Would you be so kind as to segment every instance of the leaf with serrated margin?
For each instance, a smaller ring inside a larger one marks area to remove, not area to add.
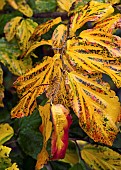
[[[39,112],[42,119],[42,124],[40,126],[40,130],[43,136],[43,147],[41,151],[38,155],[37,158],[36,169],[41,169],[44,165],[45,164],[46,164],[49,159],[49,155],[46,149],[48,139],[50,138],[52,129],[52,122],[50,120],[50,103],[48,103],[43,106],[39,106]]]
[[[22,60],[17,58],[21,55],[21,52],[16,42],[14,41],[9,42],[9,43],[3,38],[1,39],[0,40],[0,60],[13,74],[18,75],[19,75],[19,76],[23,74],[29,69],[32,67],[32,63],[31,58],[27,58]]]
[[[101,21],[111,15],[114,11],[113,7],[110,4],[102,3],[94,1],[90,1],[89,4],[85,5],[83,8],[81,7],[80,11],[75,13],[74,16],[72,16],[71,20],[70,35],[73,36],[75,35],[76,31],[80,28],[86,23],[89,21],[93,21],[95,23]]]
[[[43,93],[48,89],[49,85],[53,86],[53,84],[51,84],[51,78],[53,70],[60,55],[56,55],[52,58],[50,57],[46,57],[43,62],[44,63],[41,63],[34,68],[32,69],[23,76],[19,77],[15,83],[16,84],[14,84],[17,89],[18,94],[20,95],[21,99],[18,105],[12,110],[11,115],[13,117],[20,117],[27,116],[32,113],[35,108],[37,104],[36,102],[36,98]]]
[[[59,16],[58,18],[50,20],[40,25],[38,25],[33,33],[30,38],[30,42],[33,43],[35,41],[39,41],[40,40],[42,35],[46,33],[55,25],[56,25],[61,22],[61,18]]]
[[[121,14],[116,14],[116,15],[109,17],[103,20],[103,23],[102,21],[97,23],[94,28],[95,29],[97,29],[106,33],[106,32],[110,33],[114,33],[117,28],[121,28]]]
[[[86,30],[82,32],[81,32],[79,36],[84,39],[81,41],[88,42],[91,46],[103,48],[99,51],[98,49],[98,52],[92,50],[93,52],[93,54],[95,55],[99,55],[99,53],[102,57],[102,59],[97,57],[98,58],[94,57],[93,59],[93,55],[91,57],[90,52],[89,50],[87,53],[89,56],[90,54],[89,59],[91,64],[90,65],[96,70],[100,72],[102,72],[109,75],[113,80],[115,84],[119,87],[121,86],[121,63],[120,59],[121,55],[121,38],[117,36],[110,34],[112,33],[106,33],[105,35],[105,32],[93,29],[89,29],[91,30]],[[80,51],[79,49],[76,50]],[[103,52],[100,51],[104,50],[103,51]],[[94,54],[94,53],[98,53],[96,54]],[[105,55],[102,55],[103,54]],[[89,62],[88,63],[89,65]]]
[[[54,124],[54,132],[52,134],[52,143],[51,148],[52,160],[59,159],[63,159],[65,155],[68,144],[68,131],[70,126],[72,122],[71,117],[69,114],[69,110],[66,109],[63,105],[59,104],[55,105],[53,103],[51,109],[53,122]]]
[[[70,101],[73,105],[71,106],[79,119],[79,123],[83,130],[96,142],[100,142],[111,146],[118,132],[118,129],[116,125],[117,119],[120,113],[120,103],[118,102],[118,98],[113,91],[110,90],[106,85],[106,84],[101,82],[101,80],[98,80],[98,76],[97,78],[89,78],[89,76],[87,76],[81,75],[75,72],[72,72],[68,74],[68,75],[70,90]]]
[[[110,170],[114,169],[116,170],[120,170],[121,168],[121,156],[120,154],[105,146],[95,145],[87,144],[89,145],[84,146],[84,147],[81,151],[81,155],[84,161],[89,165],[91,169],[98,170],[102,169],[103,170],[109,169]]]
[[[2,83],[3,83],[3,72],[1,66],[0,67],[0,107],[4,107],[3,101],[2,101],[4,97],[4,87]]]

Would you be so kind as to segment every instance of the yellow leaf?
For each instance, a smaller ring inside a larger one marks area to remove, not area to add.
[[[40,25],[38,25],[30,38],[30,42],[33,43],[35,41],[36,41],[40,40],[41,36],[47,32],[55,25],[61,22],[61,18],[59,16],[58,18],[50,20]]]
[[[10,155],[11,148],[1,145],[0,146],[0,168],[3,169],[7,168],[7,167],[11,166],[11,159],[9,157],[9,153]]]
[[[43,168],[44,164],[46,164],[49,159],[49,157],[48,153],[44,147],[40,153],[39,153],[37,157],[36,170],[41,170],[39,169]]]
[[[72,7],[73,2],[77,1],[75,0],[57,0],[58,4],[60,7],[62,9],[68,12],[69,12],[71,5]]]
[[[13,163],[11,167],[4,169],[7,170],[19,170],[19,169],[16,164],[17,163]]]
[[[0,9],[1,11],[6,3],[5,2],[5,1],[6,0],[0,0]]]
[[[81,152],[81,155],[84,161],[89,165],[91,169],[96,170],[100,170],[100,169],[104,170],[108,169],[109,170],[120,170],[121,168],[121,155],[118,153],[107,147],[98,145],[99,146],[95,145],[87,144],[89,145],[84,146],[84,147]]]
[[[23,57],[24,55],[24,57],[28,55],[34,50],[38,47],[44,45],[52,45],[52,41],[50,40],[42,40],[39,42],[37,41],[33,42],[27,50],[28,51],[25,51],[22,55]]]
[[[11,41],[14,37],[16,34],[17,28],[20,23],[20,22],[22,19],[22,17],[16,17],[12,19],[8,22],[7,23],[4,28],[5,38],[6,36],[7,41]]]
[[[7,141],[13,136],[14,132],[12,127],[7,123],[3,124],[0,124],[0,145],[5,143]]]
[[[18,8],[18,10],[26,16],[28,17],[32,17],[33,13],[32,9],[30,7],[26,2],[25,0],[20,0],[17,2]]]
[[[117,119],[120,113],[120,104],[118,101],[118,97],[116,97],[114,92],[109,89],[105,84],[97,83],[98,80],[81,75],[75,72],[72,72],[68,74],[69,78],[70,92],[70,99],[72,103],[72,107],[79,119],[79,123],[82,128],[95,142],[99,142],[104,143],[111,146],[118,132],[118,128],[116,126]]]
[[[18,7],[15,1],[16,0],[7,0],[7,1],[9,4],[10,5],[15,9],[18,9]]]
[[[0,69],[0,107],[4,107],[4,105],[2,101],[4,97],[4,88],[2,84],[3,82],[3,72],[1,66]]]
[[[42,118],[42,123],[40,127],[40,130],[43,135],[43,147],[41,151],[38,155],[37,158],[36,169],[41,169],[44,165],[45,164],[46,164],[49,159],[49,155],[47,151],[46,152],[46,148],[47,142],[50,137],[52,129],[52,122],[50,120],[50,103],[48,103],[44,106],[39,106],[39,109],[40,115]]]
[[[89,6],[88,4],[84,6],[84,7],[80,9],[80,11],[75,14],[72,18],[71,22],[72,22],[71,26],[70,31],[71,36],[74,36],[77,30],[78,29],[82,27],[85,23],[89,21],[93,21],[95,23],[101,21],[111,15],[114,11],[113,7],[110,4],[102,3],[94,1],[90,1]]]
[[[42,63],[41,63],[34,68],[32,69],[23,76],[19,77],[15,83],[15,87],[16,87],[18,92],[21,96],[21,99],[18,105],[14,108],[13,109],[11,113],[12,117],[18,117],[27,116],[32,113],[32,112],[36,106],[36,98],[46,90],[50,84],[51,75],[54,67],[54,65],[57,59],[56,56],[52,58],[50,57],[45,58],[44,62]]]
[[[64,24],[60,24],[54,31],[52,37],[52,46],[54,50],[55,53],[59,53],[60,50],[64,45],[66,41],[67,37],[67,28]]]
[[[24,19],[26,20],[22,20],[20,24],[16,29],[16,36],[19,40],[19,45],[21,50],[22,49],[24,51],[25,51],[29,48],[30,44],[29,43],[29,39],[34,31],[37,25],[39,25],[35,22],[34,22],[30,19]]]
[[[68,145],[68,130],[72,122],[71,117],[69,114],[69,112],[63,105],[59,104],[55,105],[53,103],[51,109],[52,115],[54,126],[54,131],[52,135],[52,143],[51,147],[52,157],[53,161],[55,159],[63,159],[65,155],[66,150]]]

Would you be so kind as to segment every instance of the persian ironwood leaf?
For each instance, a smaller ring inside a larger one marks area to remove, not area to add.
[[[2,82],[3,84],[3,72],[1,66],[0,69],[0,107],[4,107],[3,101],[2,101],[4,97],[4,88]]]
[[[7,123],[3,124],[0,124],[0,145],[5,143],[7,141],[13,136],[14,132],[12,127]]]
[[[26,0],[18,0],[17,2],[18,10],[26,16],[28,17],[32,17],[33,13],[32,9],[30,7],[26,2]]]
[[[98,170],[102,169],[103,170],[109,169],[110,170],[114,169],[115,170],[120,170],[121,168],[121,155],[118,153],[107,147],[98,145],[93,145],[89,144],[85,146],[84,147],[81,151],[81,155],[84,161],[89,165],[91,169]]]
[[[51,110],[52,114],[52,117],[54,125],[54,132],[52,134],[52,143],[51,148],[52,160],[59,159],[63,159],[65,155],[66,150],[68,146],[68,130],[72,122],[71,117],[69,114],[69,112],[63,105],[59,104],[56,105],[52,104]]]
[[[27,58],[22,60],[17,58],[21,55],[21,52],[16,42],[17,41],[12,41],[8,43],[3,37],[1,40],[0,38],[0,62],[2,62],[13,74],[18,75],[19,75],[19,76],[23,74],[29,69],[32,67],[32,62],[31,58]]]
[[[6,0],[9,4],[9,5],[15,9],[15,10],[18,9],[18,6],[15,0]]]
[[[72,102],[72,107],[79,119],[79,123],[82,128],[95,142],[99,142],[104,143],[111,146],[118,132],[118,129],[115,123],[117,122],[117,118],[120,113],[120,103],[118,102],[118,98],[113,91],[111,91],[106,85],[105,87],[106,84],[101,83],[100,80],[91,78],[88,76],[81,75],[75,72],[72,72],[68,74],[70,90],[70,102]]]
[[[18,42],[21,50],[22,49],[24,51],[28,49],[30,45],[29,39],[30,37],[33,33],[38,24],[30,19],[22,19],[22,17],[16,17],[12,19],[6,24],[6,27],[5,25],[4,30],[5,36],[8,41],[12,40],[14,37],[15,35],[18,40]]]
[[[80,28],[86,23],[89,21],[92,21],[96,23],[97,22],[101,21],[109,16],[114,12],[114,10],[112,6],[110,4],[102,3],[95,1],[90,1],[89,4],[85,5],[83,8],[81,7],[80,11],[75,13],[73,17],[72,15],[71,22],[70,32],[71,36],[74,36],[76,31]]]
[[[8,22],[7,23],[4,28],[5,38],[6,36],[7,41],[11,41],[14,37],[16,35],[16,31],[18,30],[16,30],[18,26],[19,25],[21,20],[22,20],[22,17],[18,17],[20,16],[13,18]]]
[[[50,137],[52,129],[52,122],[50,120],[50,103],[48,103],[43,106],[39,106],[39,112],[42,119],[42,124],[40,126],[40,130],[43,136],[43,147],[40,153],[38,154],[37,158],[36,169],[41,169],[44,165],[45,164],[46,164],[49,159],[49,155],[46,149],[47,142]]]

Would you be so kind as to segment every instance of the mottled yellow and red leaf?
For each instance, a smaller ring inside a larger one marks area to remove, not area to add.
[[[65,154],[68,144],[68,131],[70,126],[72,122],[71,117],[69,114],[69,112],[63,105],[59,104],[55,105],[52,105],[51,109],[53,122],[54,124],[54,132],[52,134],[52,143],[51,150],[52,158],[53,160],[57,159],[61,159],[64,158]]]
[[[102,82],[101,83],[97,76],[97,78],[89,78],[89,76],[81,75],[75,72],[72,72],[68,74],[69,78],[70,92],[70,102],[72,103],[72,107],[79,119],[79,123],[82,128],[95,142],[99,142],[104,143],[111,146],[118,132],[118,129],[116,125],[118,115],[120,114],[120,104],[118,101],[118,97],[116,97],[114,92],[109,89],[106,84]]]

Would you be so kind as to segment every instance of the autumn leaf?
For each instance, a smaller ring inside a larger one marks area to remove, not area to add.
[[[6,168],[7,168],[12,165],[11,160],[9,157],[9,153],[10,155],[11,148],[1,145],[0,146],[0,168],[3,170]]]
[[[44,165],[45,164],[46,164],[49,159],[49,155],[47,151],[46,150],[47,142],[51,135],[52,127],[52,122],[50,120],[50,103],[48,103],[43,106],[39,106],[39,112],[42,119],[42,124],[40,126],[40,130],[43,136],[43,147],[41,151],[38,155],[37,158],[36,169],[41,169]]]
[[[19,169],[16,163],[13,163],[11,167],[6,168],[5,170],[19,170]]]
[[[5,4],[5,0],[1,0],[0,3],[0,10],[2,10]]]
[[[16,117],[27,116],[32,113],[37,104],[36,102],[36,98],[43,93],[47,89],[51,82],[50,82],[51,80],[52,72],[54,68],[54,66],[58,60],[58,55],[55,55],[53,58],[49,57],[47,57],[45,58],[43,63],[41,63],[34,68],[32,69],[23,76],[19,77],[15,83],[14,83],[17,90],[21,97],[21,99],[18,105],[12,110],[11,115],[12,117]],[[23,92],[23,88],[25,89]]]
[[[60,8],[68,12],[69,12],[71,5],[72,7],[73,2],[75,2],[75,0],[59,0],[57,1]]]
[[[100,83],[92,78],[92,79],[87,76],[84,76],[79,74],[75,72],[72,72],[68,74],[69,78],[70,94],[70,99],[72,102],[72,107],[74,111],[79,119],[79,123],[82,128],[95,142],[99,142],[104,143],[111,146],[118,132],[118,129],[115,124],[117,122],[117,118],[120,113],[120,103],[118,102],[118,98],[116,97],[114,92],[112,91],[102,83]]]
[[[13,136],[14,132],[12,127],[7,123],[3,124],[0,124],[0,145],[5,143],[7,141]]]
[[[15,0],[6,0],[9,4],[11,6],[15,9],[19,9],[18,8],[17,4]]]
[[[4,88],[2,82],[3,84],[3,72],[1,66],[0,69],[0,107],[4,107],[3,101],[2,101],[4,97]]]
[[[22,19],[22,17],[16,17],[12,19],[11,19],[6,25],[4,28],[4,32],[7,40],[9,41],[13,39],[15,35],[18,40],[19,46],[21,50],[26,51],[30,46],[29,39],[33,33],[38,24],[30,19]]]
[[[113,7],[110,4],[102,3],[95,1],[90,1],[88,6],[88,4],[83,7],[83,8],[81,7],[80,11],[75,13],[74,16],[73,15],[71,20],[70,35],[73,36],[74,36],[77,30],[83,26],[83,25],[89,21],[93,21],[95,23],[101,21],[106,18],[110,16],[114,11]]]
[[[69,114],[69,112],[64,106],[60,104],[54,105],[52,103],[51,109],[52,115],[54,126],[54,132],[52,134],[52,143],[51,148],[52,160],[56,159],[60,159],[64,158],[66,150],[68,146],[68,130],[72,122],[71,117]]]
[[[32,9],[30,7],[26,2],[25,0],[18,0],[17,3],[18,6],[18,10],[26,16],[28,17],[32,17],[33,13]]]
[[[110,170],[114,169],[116,170],[120,170],[121,164],[121,155],[118,153],[107,147],[98,145],[93,145],[89,144],[85,146],[84,147],[81,152],[81,155],[84,161],[89,165],[91,169],[98,170],[102,169],[103,170],[108,169]]]
[[[13,74],[17,75],[21,75],[25,73],[26,71],[32,67],[32,63],[31,58],[27,58],[22,60],[17,58],[21,55],[21,52],[19,48],[18,47],[17,43],[14,41],[9,42],[9,43],[3,38],[1,39],[0,40],[0,60]]]

